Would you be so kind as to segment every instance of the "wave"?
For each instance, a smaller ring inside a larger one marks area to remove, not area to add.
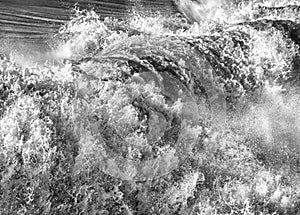
[[[1,208],[12,213],[34,213],[55,214],[105,213],[112,214],[186,214],[197,213],[201,214],[254,213],[266,211],[272,213],[295,214],[299,212],[299,195],[297,179],[299,175],[299,115],[298,89],[299,29],[298,4],[288,1],[283,4],[276,1],[248,1],[240,4],[235,2],[175,0],[180,14],[164,14],[136,11],[126,19],[107,18],[103,19],[95,11],[74,9],[74,15],[53,37],[53,49],[47,53],[48,62],[25,68],[17,65],[13,58],[2,57],[0,67],[0,132],[1,190]]]

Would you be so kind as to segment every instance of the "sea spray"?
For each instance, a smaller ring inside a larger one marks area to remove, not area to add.
[[[1,58],[1,113],[0,127],[1,161],[1,212],[31,214],[39,213],[54,214],[106,213],[111,214],[177,214],[201,213],[227,214],[231,213],[250,214],[262,212],[298,214],[299,178],[298,126],[297,119],[298,106],[297,85],[290,84],[294,57],[299,49],[283,28],[269,28],[258,20],[258,28],[250,24],[247,15],[241,15],[236,23],[203,18],[198,23],[190,24],[180,16],[134,16],[128,20],[102,19],[94,12],[78,11],[78,16],[62,27],[57,36],[61,40],[51,54],[60,64],[52,65],[48,63],[31,68],[21,68],[9,59]],[[240,14],[256,13],[256,7],[249,6],[247,10],[233,8],[225,13],[236,17]],[[274,15],[270,22],[277,19]]]

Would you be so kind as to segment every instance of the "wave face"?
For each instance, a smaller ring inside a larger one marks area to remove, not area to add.
[[[38,50],[40,46],[30,46],[20,42],[25,52],[10,50],[11,46],[3,39],[0,43],[4,53],[12,53],[9,57],[0,57],[0,214],[260,214],[299,214],[299,206],[300,119],[299,86],[300,5],[291,1],[249,1],[239,2],[175,0],[174,2],[162,1],[156,5],[175,5],[180,14],[156,12],[141,10],[146,5],[155,8],[152,1],[139,2],[127,2],[135,8],[126,18],[106,17],[97,10],[105,9],[120,14],[123,9],[119,1],[89,1],[97,6],[94,11],[74,8],[70,20],[60,25],[68,17],[53,19],[52,15],[61,9],[54,6],[54,2],[40,2],[47,12],[28,13],[25,9],[16,18],[15,7],[5,7],[6,12],[1,13],[9,22],[7,26],[20,25],[20,19],[30,19],[25,25],[44,32],[42,24],[49,21],[60,27],[50,39],[52,49]]]

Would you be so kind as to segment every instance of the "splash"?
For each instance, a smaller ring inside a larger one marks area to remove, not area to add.
[[[226,127],[226,116],[228,111],[234,114],[249,105],[263,93],[264,86],[267,82],[274,86],[288,76],[292,69],[292,56],[296,55],[297,49],[284,35],[280,30],[272,29],[267,31],[241,26],[226,22],[228,16],[224,2],[215,1],[199,2],[180,1],[176,3],[182,12],[192,24],[188,24],[184,19],[173,16],[154,15],[145,17],[138,13],[127,20],[119,21],[108,17],[102,21],[96,13],[87,11],[77,11],[77,15],[65,26],[61,28],[58,35],[65,41],[55,52],[59,58],[67,58],[74,62],[74,69],[85,75],[87,80],[79,79],[87,88],[80,89],[83,97],[90,97],[101,89],[106,89],[112,100],[108,100],[109,96],[100,94],[103,100],[98,101],[88,100],[88,104],[101,102],[103,106],[87,108],[90,114],[103,110],[110,120],[104,122],[100,121],[90,122],[93,130],[91,135],[108,133],[122,137],[111,147],[111,136],[103,142],[106,152],[101,152],[98,156],[102,157],[102,171],[117,178],[141,181],[167,174],[174,169],[189,151],[196,144],[197,140],[195,133],[201,134],[203,123],[210,123],[215,133],[211,136],[218,136],[220,132],[215,132]],[[168,148],[167,153],[154,159],[146,158],[144,154],[149,154],[145,148],[157,147],[158,142],[152,139],[155,134],[150,132],[155,124],[159,122],[148,119],[152,114],[154,118],[164,117],[165,127],[156,127],[155,131],[159,133],[158,137],[163,140],[175,128],[185,137],[176,136],[176,142],[164,140],[170,143],[163,146]],[[175,124],[177,113],[182,121],[200,118],[204,120],[199,124],[190,122],[194,127],[190,127],[190,138],[184,146],[181,138],[186,138],[187,133],[181,123]],[[137,91],[135,96],[127,99],[122,105],[112,103],[114,97],[126,97],[123,91]],[[131,159],[118,154],[131,153],[108,148],[125,147],[121,144],[127,144],[133,154],[139,154],[139,158]],[[133,137],[145,144],[144,149],[138,149],[128,143],[126,139],[135,142]],[[162,114],[168,109],[172,110],[178,104],[182,107],[173,117]],[[159,94],[164,100],[157,100],[146,96],[157,87],[162,90],[156,92],[155,99]],[[154,88],[150,91],[128,83],[142,84],[148,89],[153,80]],[[187,113],[181,113],[187,106],[196,107],[191,110],[193,117]],[[113,131],[105,130],[101,131],[99,124],[107,126]],[[231,11],[235,7],[237,11],[242,9],[231,4]],[[139,130],[142,125],[146,127],[145,133]],[[222,19],[215,14],[220,12],[224,15]],[[120,129],[128,127],[130,131],[125,132]],[[123,115],[130,115],[130,118],[123,119]],[[123,88],[122,93],[114,89]],[[188,10],[191,14],[186,14],[184,10]],[[231,15],[237,17],[238,12]],[[238,19],[243,20],[245,14]],[[94,142],[101,137],[95,137]],[[110,82],[101,82],[102,79]],[[100,86],[95,84],[100,81]],[[114,105],[120,108],[114,109]],[[91,83],[96,86],[91,87]],[[110,150],[111,154],[107,155]]]
[[[222,8],[222,6],[224,2],[222,0],[204,1],[182,0],[174,0],[175,4],[176,4],[179,11],[191,22],[199,23],[203,21],[204,20],[208,20],[225,21],[227,17],[226,15],[226,11]]]
[[[61,27],[55,38],[58,42],[48,57],[60,63],[24,69],[7,59],[1,59],[1,112],[0,128],[3,165],[7,170],[0,182],[6,185],[17,171],[22,171],[34,191],[43,183],[48,184],[51,177],[64,185],[72,200],[64,199],[66,205],[64,209],[55,199],[62,198],[59,190],[51,183],[45,192],[52,193],[47,197],[34,197],[49,205],[52,214],[63,209],[68,215],[90,210],[114,210],[100,204],[109,200],[110,196],[125,205],[128,211],[145,210],[145,214],[154,213],[152,207],[132,203],[131,188],[138,193],[134,198],[140,198],[151,205],[163,202],[168,206],[169,214],[175,213],[184,214],[191,207],[196,211],[197,205],[216,213],[229,208],[239,214],[261,210],[260,205],[288,213],[297,208],[297,191],[291,190],[298,185],[291,182],[298,176],[299,150],[299,115],[298,88],[299,78],[295,62],[299,51],[297,36],[299,28],[298,15],[292,12],[300,6],[290,1],[284,4],[273,1],[249,1],[241,2],[175,0],[176,5],[183,15],[144,14],[137,12],[132,16],[122,20],[103,18],[93,11],[76,10],[75,16],[65,25]],[[282,182],[279,176],[285,174],[290,177],[290,184]],[[111,184],[119,191],[106,191]],[[155,202],[142,196],[153,195]],[[127,191],[117,183],[130,187]],[[145,192],[146,186],[154,186]],[[37,176],[40,182],[33,183]],[[200,198],[203,194],[209,201]]]

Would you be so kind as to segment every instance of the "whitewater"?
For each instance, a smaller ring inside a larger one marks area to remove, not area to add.
[[[94,10],[84,10],[75,6],[72,15],[47,42],[47,48],[33,45],[21,44],[29,52],[11,50],[15,42],[0,41],[0,105],[0,214],[223,214],[300,214],[300,119],[299,84],[300,6],[297,1],[278,1],[274,0],[230,2],[220,0],[210,1],[173,0],[180,14],[146,11],[138,2],[128,16],[121,19],[104,16]]]

